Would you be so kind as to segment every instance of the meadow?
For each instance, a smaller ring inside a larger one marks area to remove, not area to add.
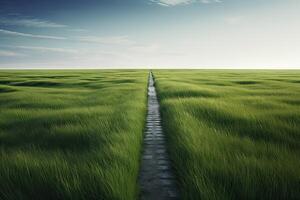
[[[34,70],[20,71],[9,70],[0,72],[0,200],[30,199],[136,199],[138,194],[137,178],[139,169],[140,156],[146,112],[147,94],[147,79],[148,71],[136,71],[80,70],[76,71],[50,70],[38,71]]]
[[[155,70],[154,72],[161,108],[164,129],[167,135],[169,151],[179,182],[183,199],[300,199],[300,71],[226,70]]]
[[[0,200],[31,199],[123,199],[129,200],[138,199],[139,192],[138,177],[146,113],[148,70],[8,70],[0,72]],[[163,127],[167,137],[167,145],[178,182],[182,199],[299,199],[300,193],[300,71],[208,70],[154,70],[155,83],[161,107]]]

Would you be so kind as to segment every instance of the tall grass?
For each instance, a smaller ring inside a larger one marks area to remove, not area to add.
[[[0,200],[30,199],[135,199],[138,193],[137,178],[142,137],[146,108],[147,71],[106,71],[102,70],[96,71],[83,70],[81,71],[1,71],[0,78]]]
[[[240,71],[236,70],[222,71],[196,70],[174,71],[158,70],[154,72],[160,101],[163,121],[163,125],[167,133],[169,150],[174,167],[178,176],[183,199],[300,199],[300,84],[300,71]]]

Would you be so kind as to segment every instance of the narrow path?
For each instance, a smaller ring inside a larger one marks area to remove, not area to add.
[[[154,84],[153,75],[151,71],[149,75],[148,98],[148,112],[146,121],[146,125],[144,143],[144,149],[142,157],[140,174],[139,178],[139,182],[141,187],[141,191],[140,196],[141,200],[161,200],[178,199],[178,190],[176,186],[174,176],[171,168],[170,161],[166,149],[165,140],[165,136],[162,129],[161,123],[161,119],[159,111],[159,105]]]

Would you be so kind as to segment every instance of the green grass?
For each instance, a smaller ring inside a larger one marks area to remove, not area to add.
[[[0,76],[0,200],[30,199],[136,199],[138,191],[137,178],[139,167],[139,163],[146,109],[147,71],[127,71],[84,70],[80,71],[1,71]]]
[[[29,199],[138,199],[138,186],[137,179],[146,110],[147,71],[124,70],[32,71],[17,71],[9,70],[0,72],[0,200]],[[158,70],[154,73],[160,101],[164,128],[168,137],[168,146],[172,161],[178,177],[183,199],[300,199],[300,71],[248,71],[178,70],[174,71]]]
[[[156,70],[154,73],[160,101],[164,127],[168,137],[168,145],[174,167],[178,177],[183,199],[300,199],[300,71],[250,71],[229,70],[225,71],[201,70],[179,71]]]

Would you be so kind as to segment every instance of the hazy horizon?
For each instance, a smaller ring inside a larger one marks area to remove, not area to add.
[[[70,69],[109,68],[113,69],[126,68],[167,68],[244,69],[300,69],[300,0],[253,0],[249,1],[229,0],[84,0],[67,0],[62,2],[58,0],[29,0],[25,2],[21,0],[2,0],[0,4],[0,69],[22,69],[26,68],[53,69]]]

